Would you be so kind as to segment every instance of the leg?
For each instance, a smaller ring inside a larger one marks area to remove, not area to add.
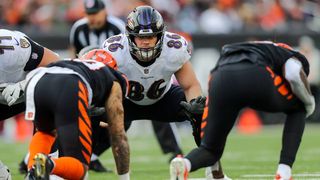
[[[210,84],[208,104],[208,111],[207,118],[204,112],[204,118],[201,125],[202,130],[201,134],[202,140],[200,147],[193,150],[183,159],[176,158],[171,162],[170,169],[170,175],[173,180],[177,174],[181,174],[181,167],[188,167],[183,171],[187,172],[194,171],[200,168],[205,167],[212,166],[218,162],[222,155],[225,145],[227,137],[233,126],[237,116],[242,106],[237,103],[237,98],[231,91],[234,91],[234,88],[224,88],[219,81],[219,76],[214,77],[218,80],[212,80]],[[220,173],[215,174],[211,174],[216,178],[221,178],[228,179],[223,173],[220,164],[218,163],[218,169],[211,169]]]
[[[58,107],[55,112],[55,125],[57,128],[57,132],[62,151],[64,156],[57,159],[53,159],[55,165],[52,171],[52,173],[64,178],[69,179],[82,179],[86,174],[90,160],[92,149],[92,136],[91,122],[88,113],[88,102],[87,91],[85,85],[79,80],[73,89],[77,92],[67,93],[63,94],[68,94],[68,98],[64,97],[64,103],[68,102],[67,108],[62,105],[56,107]]]
[[[92,140],[91,139],[91,122],[88,116],[88,99],[86,87],[77,77],[70,75],[61,75],[45,74],[36,86],[35,95],[36,115],[35,124],[39,131],[43,131],[50,132],[50,128],[55,126],[58,137],[58,141],[61,147],[60,151],[65,156],[57,159],[49,159],[46,155],[39,153],[35,156],[36,161],[34,165],[36,167],[45,167],[44,170],[35,173],[35,177],[45,174],[45,176],[51,172],[52,173],[67,179],[82,179],[86,174],[88,165],[90,160]],[[53,118],[53,121],[47,121],[49,120]]]
[[[178,144],[178,139],[177,141],[176,135],[172,126],[175,126],[174,128],[176,128],[176,127],[175,124],[158,122],[156,121],[152,121],[152,125],[158,141],[160,145],[163,152],[164,153],[172,153],[173,155],[173,159],[176,155],[181,154],[182,154],[182,150],[180,148]]]

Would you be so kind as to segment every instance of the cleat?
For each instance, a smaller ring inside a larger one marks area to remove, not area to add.
[[[170,180],[187,180],[188,176],[188,171],[186,167],[185,163],[182,157],[177,157],[173,159],[170,164]]]
[[[36,178],[34,172],[34,167],[32,167],[27,173],[25,177],[25,180],[36,180]]]
[[[276,180],[293,180],[293,178],[291,177],[288,179],[282,178],[280,174],[276,174],[275,178],[273,179]]]
[[[24,161],[23,159],[19,164],[19,168],[18,169],[20,174],[27,174],[28,170],[27,171],[27,166]]]
[[[113,171],[109,169],[104,167],[99,160],[98,158],[97,160],[91,161],[89,166],[89,170],[91,170],[97,172],[104,172],[109,173]]]
[[[220,161],[218,161],[218,166],[219,164],[218,170],[212,170],[212,167],[211,166],[206,168],[205,173],[206,176],[206,180],[233,180],[230,178],[225,174],[224,173],[222,169],[222,167]]]
[[[35,155],[34,160],[35,162],[33,166],[35,179],[38,180],[49,180],[49,178],[51,171],[53,168],[53,164],[49,158],[49,157],[41,153],[39,153]]]

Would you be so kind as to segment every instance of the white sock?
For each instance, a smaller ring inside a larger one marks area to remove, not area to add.
[[[29,159],[30,153],[28,152],[25,157],[24,160],[24,162],[27,166]]]
[[[91,157],[91,161],[94,161],[98,159],[98,156],[96,154],[92,153]]]
[[[191,169],[191,163],[189,159],[183,158],[184,161],[187,169],[188,171],[189,173]]]
[[[219,161],[218,161],[212,166],[211,167],[211,171],[218,171],[219,169]]]
[[[57,150],[54,152],[49,154],[48,156],[54,158],[59,158],[59,150]]]
[[[119,175],[119,180],[130,180],[130,177],[129,172],[121,175]]]
[[[278,174],[284,179],[290,179],[291,175],[292,175],[291,172],[291,167],[285,164],[279,164],[278,167],[277,174]]]

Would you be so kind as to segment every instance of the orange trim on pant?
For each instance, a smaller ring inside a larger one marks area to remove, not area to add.
[[[88,168],[87,165],[86,165],[82,163],[77,159],[72,157],[62,157],[57,159],[53,158],[52,159],[55,165],[52,171],[52,174],[54,174],[65,179],[72,180],[76,180],[83,179],[86,173]]]
[[[86,87],[80,80],[79,82],[79,86],[80,92],[82,92],[86,98],[87,100],[88,98],[88,92]]]
[[[274,85],[276,88],[277,86],[277,90],[282,96],[286,97],[287,100],[289,100],[293,98],[293,95],[290,88],[286,82],[281,76],[275,75],[275,74],[271,68],[267,66],[266,65],[266,69],[270,74],[273,79]]]
[[[34,163],[34,159],[33,161],[34,156],[38,153],[49,154],[51,149],[51,147],[55,140],[55,136],[52,135],[44,132],[38,131],[37,131],[32,138],[30,143],[29,150],[30,155],[29,158],[28,165],[28,169],[30,169]]]
[[[82,150],[82,153],[85,159],[88,164],[90,163],[90,159],[92,150],[92,141],[91,136],[92,138],[91,122],[87,112],[88,104],[88,95],[87,90],[84,85],[84,84],[79,81],[79,94],[78,92],[79,98],[78,105],[79,115],[78,120],[79,130],[82,136],[79,136],[79,140],[85,150],[86,151]]]

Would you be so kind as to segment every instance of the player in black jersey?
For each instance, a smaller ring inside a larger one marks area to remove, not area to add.
[[[125,26],[123,21],[115,17],[108,14],[105,8],[105,3],[101,0],[85,0],[83,4],[85,12],[85,17],[79,20],[74,23],[71,29],[69,38],[70,40],[70,45],[72,53],[72,57],[81,56],[81,52],[87,52],[91,49],[96,49],[107,38],[114,35],[124,32],[124,28]],[[112,172],[112,170],[103,166],[98,157],[106,150],[105,146],[110,146],[109,142],[104,139],[105,135],[105,129],[99,129],[98,118],[99,118],[98,113],[91,113],[91,118],[93,121],[93,128],[98,128],[93,135],[93,151],[90,164],[89,169],[98,172]]]
[[[184,158],[175,158],[171,163],[171,177],[174,178],[178,175],[177,169],[186,166],[185,173],[193,171],[203,167],[211,166],[212,171],[216,169],[215,162],[219,161],[223,153],[227,137],[235,122],[239,112],[242,108],[249,107],[258,110],[272,112],[282,112],[287,115],[282,138],[282,146],[279,164],[275,179],[289,180],[292,176],[291,171],[301,140],[303,134],[305,123],[305,119],[312,114],[315,108],[315,102],[310,90],[307,80],[307,76],[309,73],[309,64],[306,58],[300,53],[294,50],[288,45],[281,43],[275,43],[267,41],[256,41],[231,44],[226,45],[222,48],[221,55],[216,66],[212,71],[209,83],[208,114],[203,116],[202,127],[202,141],[200,147],[193,150]]]
[[[126,81],[122,75],[116,71],[105,65],[110,61],[116,62],[110,54],[103,50],[94,50],[83,56],[86,59],[63,60],[56,63],[52,63],[48,67],[35,70],[30,73],[27,78],[28,84],[26,90],[26,119],[34,120],[37,130],[32,139],[30,145],[30,157],[28,165],[29,168],[28,179],[49,179],[49,174],[54,174],[65,179],[83,179],[86,177],[92,151],[92,127],[88,112],[89,107],[105,107],[107,116],[103,124],[107,123],[118,173],[121,179],[129,179],[129,147],[124,129],[124,113],[122,103],[126,90]],[[51,146],[55,140],[57,138],[60,146],[59,150],[61,153],[59,158],[49,158],[47,155],[50,151]],[[96,61],[99,57],[102,61],[100,62]]]

